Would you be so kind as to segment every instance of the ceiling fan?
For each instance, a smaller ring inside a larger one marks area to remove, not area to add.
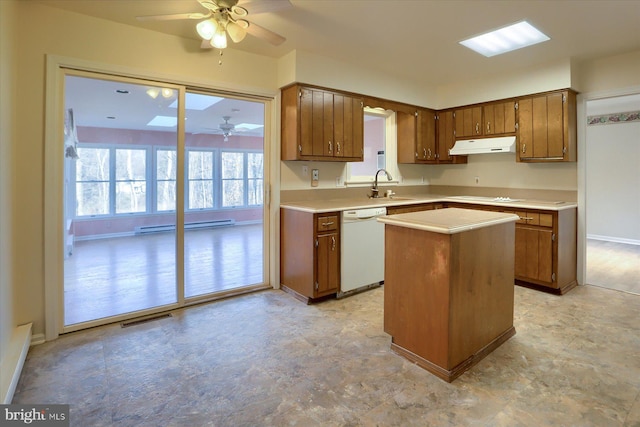
[[[138,16],[137,19],[141,21],[149,21],[180,20],[184,19],[201,20],[196,26],[196,30],[203,40],[201,47],[223,49],[227,47],[227,34],[235,44],[241,42],[248,33],[258,38],[264,39],[274,45],[282,44],[286,39],[280,35],[245,19],[250,14],[273,12],[293,7],[289,0],[248,0],[239,2],[239,0],[197,0],[208,12],[201,12],[145,16]]]
[[[224,137],[224,141],[228,143],[228,138],[231,134],[231,132],[235,129],[235,125],[228,121],[232,118],[229,116],[223,116],[224,123],[219,124],[219,129],[221,130]]]

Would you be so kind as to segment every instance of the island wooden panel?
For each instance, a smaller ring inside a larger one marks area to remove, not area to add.
[[[442,234],[386,224],[385,230],[385,267],[384,330],[392,336],[392,349],[443,379],[451,382],[515,333],[513,325],[514,281],[514,251],[515,223],[507,223],[454,234]]]

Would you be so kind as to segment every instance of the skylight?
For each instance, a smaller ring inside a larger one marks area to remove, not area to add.
[[[262,127],[264,126],[260,124],[242,123],[235,126],[236,129],[241,129],[254,130]]]
[[[224,99],[216,96],[198,94],[187,92],[185,95],[185,108],[189,110],[204,110],[213,105]],[[176,99],[172,104],[169,105],[170,108],[177,108],[178,102]]]
[[[521,22],[486,33],[460,42],[463,45],[487,57],[491,57],[497,55],[515,50],[542,42],[550,40],[550,38],[527,22],[522,20]]]
[[[177,125],[177,117],[173,116],[155,116],[148,124],[147,122],[147,126],[168,127],[173,127]]]

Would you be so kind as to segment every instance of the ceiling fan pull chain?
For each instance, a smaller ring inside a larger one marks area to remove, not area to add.
[[[220,67],[221,66],[223,65],[222,58],[223,54],[223,50],[221,48],[219,52],[220,58],[218,63]]]

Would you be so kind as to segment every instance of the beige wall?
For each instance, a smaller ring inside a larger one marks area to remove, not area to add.
[[[14,313],[14,304],[12,272],[13,253],[12,248],[13,241],[12,230],[12,204],[13,195],[11,178],[13,173],[11,155],[14,138],[14,125],[13,104],[15,100],[15,94],[13,80],[15,73],[15,50],[10,41],[14,39],[13,32],[13,23],[17,22],[15,10],[16,6],[15,1],[0,1],[0,361],[4,361],[9,349],[9,343],[13,329],[16,325]]]
[[[218,54],[210,51],[200,52],[197,41],[187,40],[93,18],[29,2],[19,1],[13,21],[23,23],[16,27],[16,36],[12,40],[19,40],[20,53],[17,64],[19,71],[12,81],[19,95],[16,105],[15,135],[17,143],[13,144],[14,183],[21,188],[16,193],[13,202],[20,214],[14,216],[13,229],[15,234],[12,264],[15,279],[13,288],[17,302],[14,309],[16,323],[34,322],[34,334],[44,333],[44,172],[45,166],[44,151],[45,67],[46,55],[57,55],[130,70],[134,74],[140,74],[182,83],[191,83],[214,88],[225,88],[259,94],[277,94],[277,62],[270,58],[229,50],[225,51],[223,67],[218,66]]]
[[[296,80],[425,106],[438,107],[497,98],[570,86],[574,75],[580,75],[580,90],[600,90],[640,84],[640,74],[637,70],[640,52],[582,64],[584,72],[579,74],[568,61],[560,61],[543,68],[510,76],[498,76],[483,83],[435,88],[410,86],[370,70],[301,52],[294,52],[279,61],[269,58],[226,49],[222,68],[217,64],[218,56],[213,52],[200,52],[197,42],[96,19],[25,1],[16,2],[1,0],[2,78],[2,151],[0,183],[1,190],[2,272],[1,332],[3,345],[7,331],[6,322],[17,324],[34,321],[34,333],[44,333],[44,140],[45,65],[46,55],[58,55],[129,70],[134,74],[148,75],[163,80],[262,94],[274,94],[281,85]],[[516,163],[511,154],[492,157],[480,156],[472,158],[468,165],[450,166],[405,165],[400,167],[406,185],[422,183],[422,179],[432,185],[468,185],[478,175],[482,186],[563,189],[576,189],[576,164],[525,165]],[[301,177],[301,163],[281,162],[281,189],[310,188],[308,180]],[[311,163],[320,169],[321,188],[335,188],[335,177],[342,175],[344,164]],[[12,47],[20,49],[16,62],[18,72],[11,75],[13,61],[5,46],[13,40]],[[16,141],[9,146],[12,169],[7,169],[6,140]],[[13,103],[6,93],[11,90],[20,94]],[[9,248],[5,236],[10,232],[15,233]],[[10,219],[7,204],[17,213]],[[15,305],[6,302],[5,295],[17,301]],[[8,24],[17,23],[14,34]],[[278,182],[273,200],[278,201]]]
[[[294,81],[322,86],[411,104],[428,107],[436,102],[436,97],[435,87],[421,87],[407,81],[394,79],[382,73],[362,67],[356,64],[345,63],[329,58],[300,51],[291,53],[280,60],[284,64],[281,68],[283,74],[279,76],[279,83],[281,87]],[[291,66],[295,67],[291,73]]]
[[[595,93],[622,89],[636,87],[640,86],[640,50],[598,59],[578,64],[577,63],[575,77],[577,90],[583,93]]]

